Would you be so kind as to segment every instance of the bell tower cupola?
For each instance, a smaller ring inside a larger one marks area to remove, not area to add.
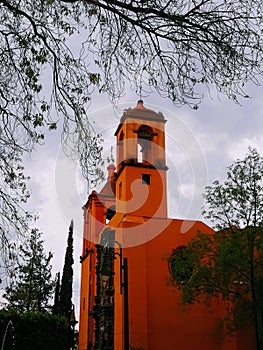
[[[116,211],[126,214],[145,216],[167,217],[166,173],[167,168],[166,164],[165,149],[165,135],[164,126],[166,121],[161,113],[145,108],[142,100],[139,100],[135,108],[125,110],[115,134],[117,143],[117,152],[116,159],[117,163],[116,172]]]

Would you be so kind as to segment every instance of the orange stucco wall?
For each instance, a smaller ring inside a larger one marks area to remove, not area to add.
[[[180,292],[174,289],[169,283],[169,267],[166,259],[173,249],[180,245],[186,245],[188,240],[194,236],[200,230],[207,232],[213,231],[200,222],[192,223],[188,222],[190,228],[187,232],[181,233],[182,220],[167,220],[167,228],[153,239],[137,246],[124,248],[123,253],[128,259],[129,297],[129,312],[130,318],[129,322],[130,344],[135,347],[142,347],[149,350],[170,349],[222,349],[221,334],[216,332],[218,318],[222,316],[222,305],[215,302],[212,309],[201,304],[193,306],[186,312],[180,304]],[[123,312],[122,302],[116,301],[116,314],[121,316]],[[115,349],[122,349],[123,337],[119,336],[115,341]],[[155,220],[155,226],[163,227],[163,220]],[[119,229],[117,239],[122,240],[122,233]],[[140,231],[140,226],[136,226],[136,231]],[[124,297],[116,294],[116,299]],[[145,229],[144,225],[141,225],[141,230]],[[118,310],[117,305],[122,305]]]

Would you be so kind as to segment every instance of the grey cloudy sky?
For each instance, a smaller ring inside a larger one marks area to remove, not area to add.
[[[249,146],[255,147],[263,156],[263,100],[262,87],[251,86],[248,91],[252,97],[242,101],[242,106],[236,104],[223,97],[219,100],[215,93],[212,98],[206,96],[197,111],[193,111],[188,107],[176,108],[167,100],[154,95],[144,98],[145,107],[162,112],[167,120],[166,126],[167,160],[169,168],[168,177],[169,216],[175,218],[202,219],[200,214],[203,203],[201,195],[205,186],[217,179],[224,179],[226,167],[238,158],[244,157]],[[67,240],[68,228],[72,218],[75,224],[74,237],[74,302],[78,310],[79,298],[79,286],[80,268],[79,257],[81,253],[82,237],[82,206],[86,203],[88,190],[86,181],[81,178],[80,171],[77,163],[64,157],[60,147],[60,136],[58,132],[52,132],[47,138],[45,145],[41,146],[26,163],[27,171],[31,177],[29,186],[32,194],[30,204],[40,216],[37,226],[42,230],[47,251],[51,250],[54,254],[53,263],[54,274],[58,271],[62,271]],[[124,109],[135,106],[138,98],[135,94],[129,93],[119,103],[119,112],[114,111],[106,96],[94,96],[89,112],[92,120],[96,122],[95,127],[97,131],[101,133],[105,140],[105,155],[109,155],[111,146],[115,145],[114,132]]]

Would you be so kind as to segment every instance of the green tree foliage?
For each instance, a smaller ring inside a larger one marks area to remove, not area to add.
[[[262,158],[255,149],[250,148],[246,157],[242,160],[238,160],[231,166],[227,170],[227,180],[222,184],[216,181],[210,186],[206,187],[205,198],[208,206],[204,208],[205,217],[212,221],[217,229],[221,229],[235,225],[238,228],[242,228],[250,226],[257,227],[261,227],[263,220],[263,162]]]
[[[74,264],[73,255],[73,221],[71,221],[68,234],[67,245],[64,264],[62,276],[60,289],[58,306],[59,314],[64,315],[67,319],[69,323],[71,318],[72,303],[72,299],[73,277],[73,262]]]
[[[34,349],[43,350],[49,349],[56,350],[66,350],[66,342],[65,333],[68,327],[66,319],[61,316],[57,316],[44,313],[34,312],[28,312],[21,314],[14,310],[1,310],[0,312],[0,345],[3,346],[3,339],[4,341],[4,347],[1,349],[19,350],[23,349],[28,350],[36,350]]]
[[[21,313],[31,311],[48,312],[50,307],[49,303],[54,287],[54,283],[51,272],[52,267],[50,263],[52,258],[52,254],[50,251],[47,255],[44,250],[43,242],[41,239],[41,233],[37,230],[33,229],[30,234],[29,241],[20,246],[18,251],[19,253],[19,258],[17,264],[13,269],[9,285],[6,289],[4,297],[7,299],[9,307],[15,309]]]
[[[59,127],[62,131],[62,143],[67,154],[80,160],[84,177],[98,179],[103,175],[98,164],[101,159],[102,148],[100,135],[96,134],[88,118],[89,103],[94,92],[106,92],[113,101],[124,94],[128,86],[143,97],[154,91],[170,99],[177,105],[187,104],[196,109],[203,94],[202,86],[213,87],[235,101],[242,96],[247,97],[244,86],[249,80],[257,84],[257,78],[262,72],[263,56],[262,30],[263,5],[261,0],[202,0],[198,1],[182,0],[154,0],[150,1],[128,0],[121,1],[95,0],[20,0],[0,0],[0,167],[0,244],[7,250],[11,240],[10,234],[26,232],[29,217],[21,205],[27,198],[21,158],[24,153],[31,152],[36,144],[42,143],[47,131]]]
[[[250,149],[244,160],[238,160],[228,168],[226,181],[222,184],[217,181],[206,188],[205,196],[207,204],[203,214],[215,223],[220,230],[212,234],[199,233],[179,254],[174,254],[169,258],[171,266],[173,284],[182,290],[182,303],[189,304],[198,301],[208,302],[214,297],[220,297],[225,301],[228,313],[225,321],[230,332],[238,328],[253,323],[256,331],[258,349],[262,350],[263,346],[263,228],[263,213],[262,209],[263,201],[263,159],[255,149]]]

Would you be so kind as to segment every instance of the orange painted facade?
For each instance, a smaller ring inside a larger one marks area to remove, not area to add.
[[[179,349],[190,350],[251,350],[256,349],[253,339],[253,331],[245,333],[239,332],[238,336],[229,339],[218,326],[224,315],[224,305],[217,299],[208,307],[201,303],[193,305],[186,310],[180,305],[180,292],[169,284],[170,273],[167,258],[178,246],[186,246],[188,241],[195,236],[198,231],[213,234],[213,230],[200,221],[169,219],[167,215],[166,167],[165,150],[165,120],[162,114],[150,110],[144,107],[142,101],[138,101],[138,105],[133,109],[125,111],[115,134],[117,143],[116,170],[112,164],[108,168],[108,180],[100,193],[93,191],[84,207],[84,219],[80,306],[79,350],[102,349],[128,350],[127,339],[130,347],[148,350]]]

